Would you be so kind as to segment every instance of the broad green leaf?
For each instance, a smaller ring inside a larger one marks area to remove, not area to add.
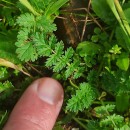
[[[108,24],[111,24],[112,25],[115,20],[114,16],[111,11],[106,1],[107,0],[92,0],[91,4],[92,2],[92,7],[97,16],[101,18],[102,20]]]
[[[129,24],[130,24],[130,8],[127,9],[126,10],[125,8],[124,13]]]
[[[101,34],[101,29],[97,27],[94,29],[94,33],[97,34]]]
[[[123,48],[127,50],[127,44],[125,36],[123,32],[123,31],[120,26],[117,26],[116,29],[115,34],[118,44],[123,47]]]
[[[81,57],[88,56],[86,55],[92,56],[96,54],[98,54],[96,53],[100,50],[100,46],[97,44],[87,41],[79,43],[77,49],[76,50],[79,54]]]
[[[127,71],[129,67],[129,55],[126,53],[122,53],[118,58],[116,64],[120,69]]]
[[[128,110],[129,106],[129,101],[130,97],[127,93],[123,92],[119,92],[121,93],[117,94],[116,99],[116,108],[118,112],[126,112],[124,111]],[[124,97],[124,95],[125,95],[125,96]],[[122,105],[122,103],[123,103],[123,104]]]

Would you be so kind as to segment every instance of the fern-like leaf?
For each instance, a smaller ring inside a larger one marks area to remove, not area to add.
[[[39,56],[50,56],[51,48],[51,46],[50,41],[48,45],[49,36],[48,34],[56,30],[56,28],[55,24],[52,24],[52,21],[47,19],[46,17],[42,16],[40,16],[34,17],[34,15],[29,13],[26,13],[19,16],[16,23],[21,27],[17,37],[18,39],[16,43],[15,44],[18,48],[17,47],[16,53],[18,54],[18,58],[22,61],[26,61],[24,62],[30,61],[28,60],[35,61],[38,57]],[[57,50],[56,55],[53,57],[57,57],[60,50]],[[35,35],[34,31],[37,30],[39,33],[40,34],[36,33]],[[40,35],[42,30],[42,32],[44,31],[43,35]],[[56,49],[59,48],[57,44]],[[54,59],[53,62],[55,62],[55,58],[52,59]],[[50,58],[51,60],[51,57]]]
[[[66,68],[65,75],[66,78],[70,77],[72,75],[74,79],[75,79],[81,76],[84,71],[84,67],[80,66],[80,61],[76,59],[76,60],[73,61],[74,58],[72,56],[74,55],[74,51],[73,48],[69,47],[66,51],[63,50],[64,48],[63,42],[62,41],[57,43],[57,41],[56,37],[52,34],[53,35],[49,37],[49,42],[47,38],[48,38],[47,35],[46,35],[42,33],[36,33],[33,37],[34,44],[37,50],[38,55],[43,56],[47,56],[46,64],[45,65],[52,68],[54,72],[58,72],[65,68]]]
[[[20,31],[18,32],[17,41],[15,44],[18,48],[17,47],[16,53],[18,54],[18,58],[22,61],[26,61],[25,62],[32,60],[30,61],[34,61],[39,57],[46,56],[47,58],[46,63],[45,61],[45,66],[52,68],[54,72],[58,72],[62,70],[63,69],[65,69],[65,75],[64,73],[66,79],[71,76],[75,79],[81,76],[84,71],[84,67],[82,66],[80,66],[80,60],[76,58],[75,59],[71,56],[74,56],[75,58],[74,51],[71,47],[64,51],[64,45],[62,41],[58,42],[57,43],[57,39],[53,33],[53,31],[56,31],[56,26],[53,21],[54,19],[46,16],[45,14],[43,15],[33,16],[35,15],[28,13],[26,13],[19,16],[16,23],[20,26]]]
[[[115,105],[111,105],[107,104],[109,105],[101,106],[97,107],[94,109],[96,113],[99,117],[102,117],[108,115],[108,112],[113,112],[115,108]]]
[[[73,78],[76,79],[82,76],[83,73],[85,69],[85,67],[80,67],[82,66],[78,67],[74,73]]]
[[[36,52],[36,50],[33,46],[33,43],[31,42],[26,42],[28,43],[23,43],[23,45],[15,51],[17,52],[15,53],[18,53],[18,57],[23,61],[30,61],[28,60],[35,61],[36,60],[38,56]]]
[[[65,55],[64,55],[58,59],[58,60],[53,69],[54,72],[58,72],[64,68],[67,64],[68,63],[72,60],[70,59],[73,55],[74,51],[71,47],[69,48],[65,51]]]
[[[123,123],[124,119],[123,117],[119,115],[114,114],[109,116],[108,116],[104,119],[101,120],[100,123],[101,126],[111,126],[113,121],[115,124],[115,125],[119,126]]]
[[[28,39],[28,34],[29,34],[30,30],[26,28],[22,28],[18,33],[17,38],[18,39],[18,42],[15,43],[15,44],[17,47],[21,47],[21,44],[24,44],[22,42],[26,41]],[[21,43],[21,44],[20,43]]]
[[[19,26],[27,28],[28,26],[29,28],[35,25],[35,19],[34,15],[29,13],[26,13],[21,15],[17,18],[16,22]]]
[[[67,78],[71,75],[73,75],[74,71],[77,69],[80,64],[80,61],[76,60],[74,62],[67,66],[67,68],[65,72],[65,77]]]
[[[37,52],[39,55],[40,56],[50,56],[52,52],[52,44],[55,44],[52,42],[48,42],[46,39],[45,35],[43,34],[36,33],[34,36],[34,41],[37,51]],[[53,35],[50,37],[55,37]]]
[[[18,53],[18,58],[22,61],[26,61],[24,62],[31,60],[31,61],[35,61],[37,59],[38,55],[36,51],[36,49],[34,45],[34,43],[31,38],[31,36],[29,40],[29,36],[30,30],[31,29],[23,28],[18,32],[17,39],[18,37],[18,41],[14,44],[18,47],[16,50],[17,55]]]
[[[96,96],[94,91],[90,84],[86,83],[81,83],[79,89],[80,90],[76,90],[76,95],[73,95],[71,99],[69,99],[66,109],[71,111],[74,112],[83,111],[85,109],[89,108],[92,104],[95,99]]]
[[[63,53],[64,45],[62,41],[60,42],[58,42],[55,46],[55,52],[54,52],[57,56],[57,58],[61,56]]]
[[[49,31],[49,33],[57,30],[56,24],[54,24],[52,20],[48,19],[47,18],[47,17],[43,15],[44,16],[41,16],[37,17],[37,21],[36,24],[37,26],[40,30],[48,33]]]
[[[58,59],[60,59],[60,58],[63,53],[63,49],[64,47],[62,42],[60,42],[55,45],[55,50],[52,52],[55,54],[53,54],[47,59],[46,64],[47,67],[50,67],[56,64]]]

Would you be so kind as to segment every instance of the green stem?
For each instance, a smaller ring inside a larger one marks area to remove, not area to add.
[[[78,120],[78,118],[73,117],[74,120],[82,127],[86,130],[87,130],[87,128],[82,122]]]
[[[101,105],[102,103],[99,101],[94,101],[93,104]],[[104,104],[115,104],[115,102],[110,101],[112,102],[105,101]]]
[[[86,122],[87,122],[88,124],[89,120],[81,118],[76,118],[81,121]]]
[[[104,60],[101,61],[97,74],[99,75],[97,76],[99,76],[102,70],[104,64]]]
[[[108,59],[107,63],[108,61],[108,66],[111,71],[111,55],[108,55]]]
[[[7,109],[4,114],[2,116],[0,120],[0,124],[2,124],[3,120],[6,118],[8,111],[7,113]]]
[[[111,42],[113,37],[114,37],[115,33],[115,29],[114,31],[113,29],[110,35],[109,42]]]
[[[71,85],[77,89],[79,89],[79,87],[75,84],[71,81],[73,80],[69,80]]]

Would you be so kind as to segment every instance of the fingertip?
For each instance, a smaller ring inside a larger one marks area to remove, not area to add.
[[[60,111],[63,101],[64,94],[63,89],[59,82],[51,78],[42,78],[35,81],[29,86],[20,99],[14,108],[14,109],[11,114],[7,124],[6,125],[4,129],[5,130],[27,130],[31,129],[32,130],[50,130],[52,129],[58,115]]]
[[[52,104],[56,104],[60,101],[63,100],[64,94],[63,89],[60,83],[54,79],[50,78],[41,78],[39,82],[39,84],[37,90],[37,91],[39,98],[48,103],[54,105]]]

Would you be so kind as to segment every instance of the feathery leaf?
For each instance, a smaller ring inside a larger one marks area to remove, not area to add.
[[[46,62],[46,66],[49,67],[50,65],[50,67],[56,64],[58,59],[60,59],[60,58],[63,53],[63,49],[64,47],[62,42],[60,42],[55,45],[55,49],[53,53],[55,54],[50,55]]]
[[[76,94],[71,97],[73,98],[69,99],[66,109],[71,111],[74,112],[83,111],[84,109],[88,109],[92,104],[96,97],[95,93],[93,89],[90,84],[83,82],[85,83],[81,83],[78,90],[76,90]]]
[[[29,28],[33,26],[35,26],[35,18],[33,14],[29,13],[26,13],[21,15],[17,18],[16,23],[20,26],[28,28],[29,26]]]
[[[63,56],[59,58],[56,64],[53,69],[54,72],[58,72],[64,68],[67,64],[68,63],[72,60],[70,59],[73,55],[74,51],[71,47],[69,48],[65,51],[65,55],[61,55]]]
[[[23,43],[23,44],[20,49],[19,47],[16,51],[18,53],[18,57],[23,61],[30,61],[28,60],[35,61],[36,60],[38,55],[37,56],[36,50],[33,46],[33,43],[31,42],[26,42],[28,43]]]

